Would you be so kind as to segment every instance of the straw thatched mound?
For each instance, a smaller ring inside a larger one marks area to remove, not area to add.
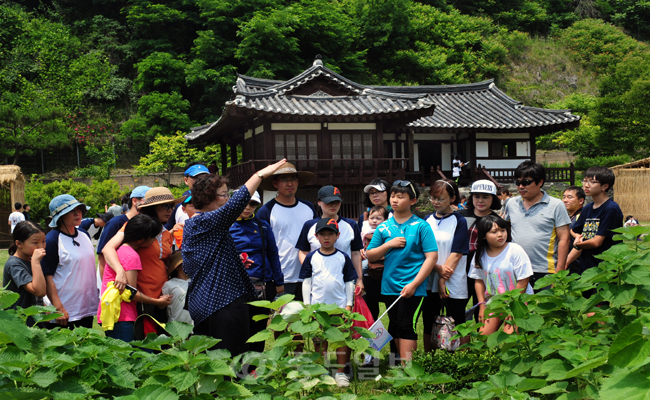
[[[616,177],[614,188],[615,194],[615,200],[619,205],[625,215],[633,215],[638,221],[650,221],[650,207],[648,207],[647,200],[650,196],[650,158],[646,158],[618,166],[612,167]]]
[[[9,215],[13,210],[14,203],[19,202],[24,204],[25,200],[25,180],[19,166],[13,165],[0,165],[0,246],[5,246],[9,244],[11,236],[10,232],[10,228],[7,223]]]

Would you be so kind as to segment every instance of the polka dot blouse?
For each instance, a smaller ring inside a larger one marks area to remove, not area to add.
[[[188,290],[188,304],[190,314],[195,324],[199,324],[213,313],[231,303],[236,299],[247,294],[250,300],[254,300],[254,289],[237,251],[233,240],[229,232],[231,226],[244,210],[250,199],[250,194],[244,185],[235,192],[229,201],[217,210],[196,215],[185,222],[182,251],[184,272],[191,278]]]

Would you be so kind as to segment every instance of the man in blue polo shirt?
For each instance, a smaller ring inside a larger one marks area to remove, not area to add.
[[[533,268],[533,274],[530,278],[530,284],[534,289],[536,281],[547,275],[565,269],[570,243],[570,226],[571,221],[565,206],[561,200],[552,197],[541,189],[545,182],[546,176],[544,167],[540,164],[528,160],[519,165],[515,171],[515,184],[518,189],[520,196],[512,198],[506,205],[504,219],[510,221],[511,227],[512,241],[522,246],[529,257]]]
[[[189,196],[193,187],[194,183],[198,177],[203,174],[210,174],[208,168],[201,164],[194,162],[187,164],[184,174],[184,182],[190,189],[183,193],[183,196]],[[176,224],[183,224],[188,217],[186,213],[182,210],[180,202],[179,204],[175,205],[173,212],[165,225],[165,229],[172,231]]]

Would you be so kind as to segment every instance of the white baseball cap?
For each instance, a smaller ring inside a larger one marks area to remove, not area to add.
[[[497,189],[496,185],[492,182],[488,180],[478,180],[472,184],[471,188],[470,193],[484,193],[488,194],[497,195]]]

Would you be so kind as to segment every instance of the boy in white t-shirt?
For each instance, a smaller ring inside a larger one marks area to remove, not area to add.
[[[335,219],[323,219],[317,221],[315,233],[322,247],[309,253],[306,257],[302,265],[299,277],[303,279],[302,292],[305,305],[319,303],[334,304],[351,312],[353,303],[355,287],[355,282],[358,276],[350,258],[347,254],[335,248],[335,244],[339,236],[338,224]],[[339,387],[349,387],[349,380],[344,371],[344,366],[349,360],[349,352],[347,347],[339,347],[337,351],[337,364],[341,365],[335,377],[335,381]],[[323,342],[320,347],[323,352],[327,350],[327,342]]]
[[[10,214],[8,220],[8,226],[9,224],[11,228],[11,232],[12,234],[14,230],[16,225],[20,222],[25,221],[25,217],[23,213],[22,212],[22,204],[19,202],[14,203],[15,211]]]

